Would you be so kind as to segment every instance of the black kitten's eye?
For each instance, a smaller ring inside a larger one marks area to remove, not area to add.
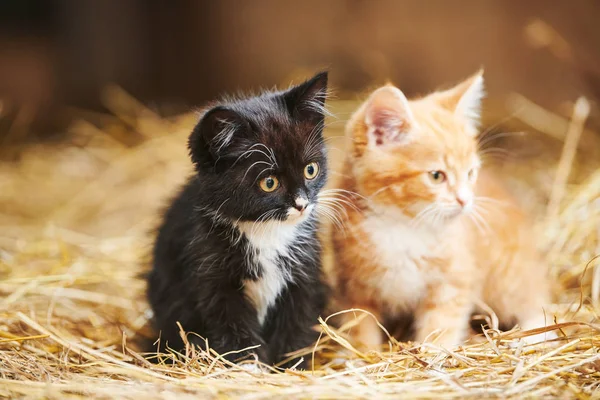
[[[433,183],[439,184],[444,182],[446,180],[446,176],[444,172],[440,171],[430,171],[429,174],[429,176]]]
[[[307,179],[311,180],[315,178],[318,175],[319,169],[318,163],[314,162],[307,164],[304,170],[304,174],[306,178]]]
[[[259,184],[260,188],[265,192],[272,192],[278,188],[279,187],[279,183],[278,179],[274,176],[268,176],[260,181]]]

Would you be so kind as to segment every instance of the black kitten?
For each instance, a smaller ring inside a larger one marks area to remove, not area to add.
[[[221,354],[259,345],[253,352],[265,363],[277,363],[285,358],[285,354],[310,345],[317,338],[312,328],[324,306],[326,291],[321,279],[319,243],[317,237],[316,209],[319,192],[327,181],[327,162],[322,132],[328,75],[324,71],[303,84],[281,92],[269,92],[256,97],[217,104],[204,114],[189,138],[189,150],[196,172],[170,206],[158,234],[153,253],[153,269],[149,276],[148,294],[163,345],[181,351],[183,345],[176,322],[181,323],[183,329],[207,339],[210,346]],[[204,345],[203,341],[195,335],[187,335],[190,342]],[[226,356],[233,361],[244,355],[240,352]]]

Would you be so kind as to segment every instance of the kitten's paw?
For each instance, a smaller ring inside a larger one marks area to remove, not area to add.
[[[420,345],[419,349],[423,352],[429,351],[429,352],[452,351],[456,350],[458,347],[464,343],[463,336],[460,332],[450,332],[441,334],[437,333],[429,334],[422,339],[417,341]]]
[[[532,346],[542,344],[553,346],[557,344],[558,342],[552,340],[559,338],[555,332],[551,331],[538,334],[522,337],[511,341],[506,343],[507,347],[515,349],[521,346]]]
[[[422,353],[426,353],[435,354],[453,352],[457,350],[460,345],[456,343],[451,342],[445,343],[441,343],[435,342],[436,343],[426,342],[419,345],[418,350]]]
[[[549,331],[523,337],[522,340],[525,345],[534,345],[546,342],[558,338],[556,330],[551,330],[553,331]],[[522,324],[520,324],[522,331],[527,331],[536,330],[547,326],[551,326],[552,324],[547,322],[545,315],[538,315],[537,317],[524,320]],[[558,342],[551,342],[548,344],[554,344]]]
[[[551,341],[558,338],[557,334],[553,331],[549,331],[551,332],[546,332],[529,336],[524,337],[521,339],[524,343],[526,345],[534,345],[539,344],[545,342]]]
[[[267,368],[261,364],[257,363],[245,363],[243,364],[239,364],[239,368],[240,367],[247,372],[248,372],[252,374],[263,374],[267,372],[268,372]]]

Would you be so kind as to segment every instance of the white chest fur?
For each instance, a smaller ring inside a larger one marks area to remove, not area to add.
[[[433,278],[436,272],[425,268],[424,258],[431,255],[435,249],[436,237],[432,232],[425,228],[415,229],[407,217],[395,210],[381,209],[375,214],[367,216],[361,227],[370,239],[369,245],[372,256],[377,259],[378,271],[371,276],[370,285],[377,290],[378,296],[394,311],[407,311],[413,309],[418,302],[423,298],[428,282]]]
[[[296,225],[283,224],[276,221],[270,221],[254,225],[250,223],[238,223],[238,229],[244,234],[248,241],[247,256],[250,265],[258,271],[262,272],[260,278],[256,280],[245,280],[244,289],[246,295],[256,307],[259,323],[263,323],[269,309],[275,302],[280,293],[291,279],[290,271],[283,268],[281,264],[281,258],[290,258],[290,246],[297,237],[300,228]]]

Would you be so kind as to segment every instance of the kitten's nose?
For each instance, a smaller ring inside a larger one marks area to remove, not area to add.
[[[304,211],[308,203],[308,200],[304,198],[300,197],[297,197],[295,200],[294,208],[301,212]]]
[[[470,206],[472,201],[472,195],[470,191],[466,190],[462,189],[464,190],[458,190],[456,194],[456,199],[458,203],[459,203],[461,207],[465,208]]]

